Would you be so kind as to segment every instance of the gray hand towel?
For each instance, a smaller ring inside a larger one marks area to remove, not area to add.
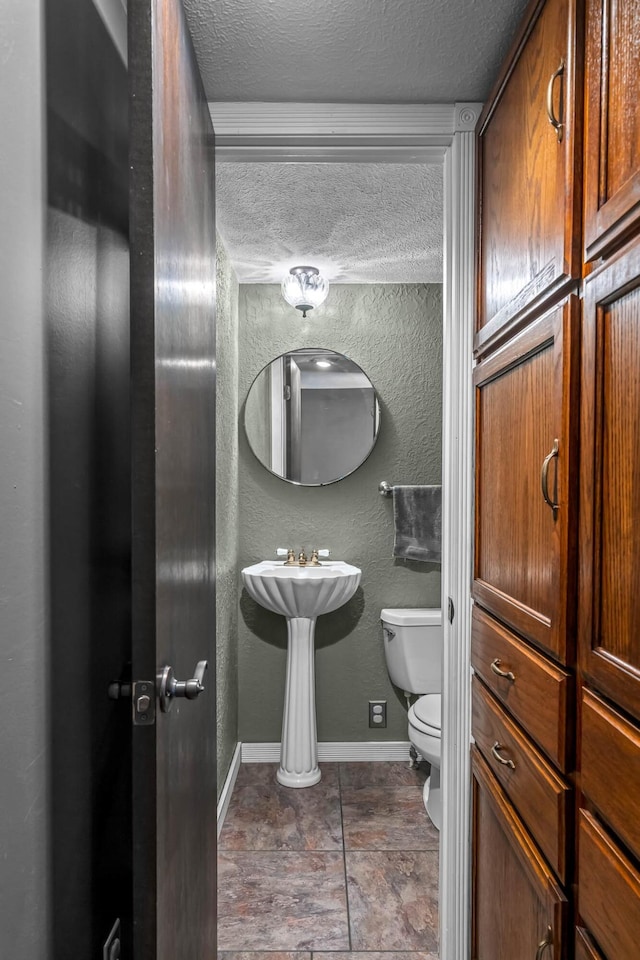
[[[393,555],[400,558],[441,563],[441,545],[442,511],[441,485],[423,485],[403,486],[393,486],[393,496],[395,535]]]

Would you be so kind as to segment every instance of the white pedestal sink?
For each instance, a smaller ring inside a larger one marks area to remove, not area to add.
[[[353,596],[360,582],[361,570],[342,561],[324,562],[318,566],[287,566],[282,562],[265,561],[242,570],[243,583],[250,596],[264,608],[287,617],[288,641],[285,697],[281,743],[281,758],[277,779],[283,786],[306,787],[317,783],[321,777],[317,756],[317,736],[315,698],[314,641],[315,622],[318,616],[339,608]]]

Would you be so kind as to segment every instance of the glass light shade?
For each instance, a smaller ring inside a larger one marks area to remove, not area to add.
[[[316,267],[302,266],[293,267],[283,280],[281,287],[283,296],[287,303],[299,310],[306,316],[307,311],[323,303],[328,294],[329,285],[327,280],[321,277]]]

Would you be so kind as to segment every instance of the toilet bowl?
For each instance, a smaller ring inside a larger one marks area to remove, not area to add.
[[[408,733],[409,739],[419,756],[431,765],[430,774],[425,783],[423,794],[424,803],[431,820],[439,831],[441,824],[441,802],[440,779],[441,745],[441,694],[428,694],[419,698],[410,708],[408,714]]]
[[[411,694],[421,694],[408,710],[408,737],[417,754],[432,766],[423,791],[423,799],[430,818],[436,827],[440,830],[441,818],[440,767],[441,749],[441,690],[443,635],[441,609],[387,608],[381,611],[385,657],[390,678],[395,685],[404,691],[408,699]]]

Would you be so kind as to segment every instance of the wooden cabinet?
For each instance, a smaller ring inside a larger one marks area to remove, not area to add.
[[[613,248],[640,227],[640,43],[640,5],[630,0],[587,0],[585,155],[585,259],[589,260],[609,254]]]
[[[537,955],[561,960],[565,955],[566,898],[501,789],[495,781],[478,752],[473,753],[473,813],[474,835],[473,854],[474,874],[472,959],[477,960],[534,960]]]
[[[508,333],[526,311],[557,297],[571,279],[580,277],[581,266],[579,229],[581,196],[581,111],[575,108],[581,91],[582,45],[575,42],[582,29],[580,0],[548,0],[529,5],[529,14],[503,72],[479,122],[480,241],[478,248],[478,271],[479,275],[477,352],[484,353],[492,342]]]
[[[478,303],[474,380],[476,395],[476,501],[472,631],[474,771],[474,958],[535,958],[544,914],[567,897],[572,930],[550,947],[542,939],[538,959],[637,960],[640,952],[640,3],[622,0],[531,0],[519,35],[479,122]],[[548,119],[561,121],[562,137]]]
[[[476,366],[473,377],[476,390],[476,501],[474,597],[479,604],[562,662],[566,662],[572,638],[571,605],[566,602],[567,595],[572,597],[575,583],[573,553],[575,540],[576,474],[574,465],[577,409],[575,404],[578,341],[575,333],[579,315],[578,299],[572,296]]]
[[[580,579],[579,633],[581,666],[585,677],[628,711],[640,719],[640,491],[640,240],[586,281],[584,301],[581,392]]]

